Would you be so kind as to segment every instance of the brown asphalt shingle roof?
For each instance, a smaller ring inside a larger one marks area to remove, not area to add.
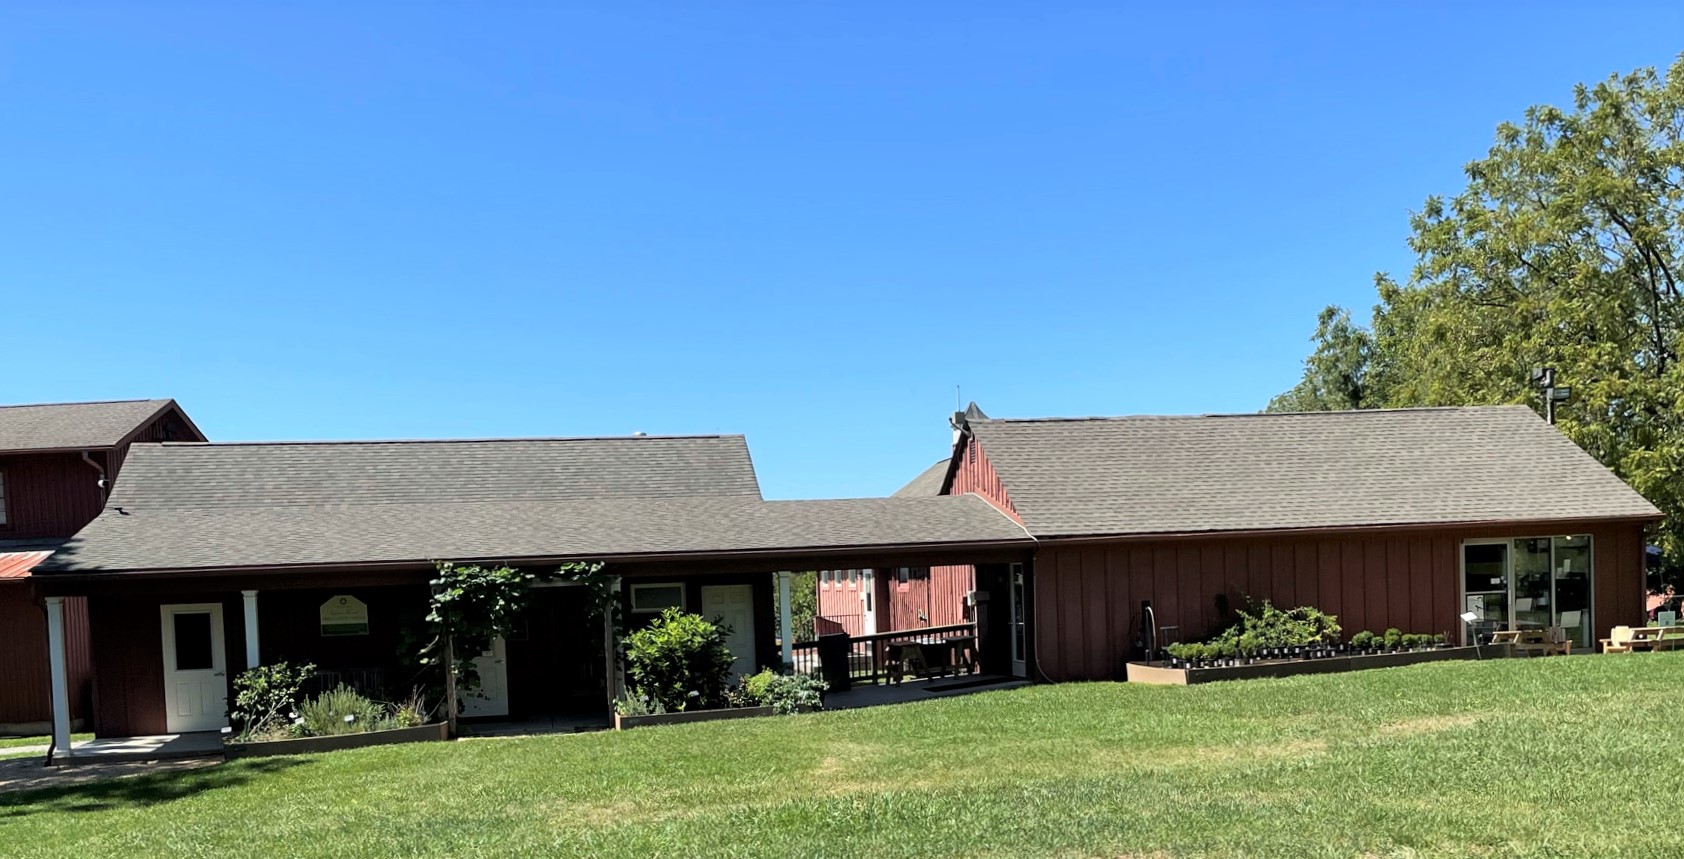
[[[0,452],[16,452],[69,449],[92,449],[116,446],[133,431],[174,402],[168,399],[99,402],[0,406]]]
[[[885,546],[1031,542],[1021,527],[975,495],[930,498],[815,501],[763,501],[753,498],[636,498],[567,502],[491,501],[323,506],[133,509],[125,515],[108,510],[36,570],[36,574],[173,569],[537,558],[589,559],[674,554],[701,555],[764,551],[791,552]]]
[[[744,437],[738,435],[711,436],[411,441],[134,444],[110,503],[146,509],[263,507],[483,501],[565,501],[614,498],[663,498],[701,496],[762,497]]]
[[[699,555],[762,551],[1031,541],[1019,525],[977,497],[763,502],[742,436],[474,441],[135,445],[107,510],[34,572],[87,572],[489,559],[622,557],[671,554]]]
[[[940,495],[951,459],[943,458],[902,487],[893,493],[893,497],[927,497]]]
[[[970,427],[1028,530],[1037,537],[1159,534],[1471,522],[1660,516],[1660,511],[1524,405],[1286,414],[971,421]]]

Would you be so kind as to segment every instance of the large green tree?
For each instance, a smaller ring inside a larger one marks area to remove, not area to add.
[[[1561,429],[1669,514],[1660,540],[1673,562],[1684,561],[1684,369],[1678,365],[1684,330],[1684,156],[1684,63],[1684,56],[1663,75],[1650,68],[1575,89],[1571,107],[1535,106],[1519,122],[1501,124],[1489,153],[1466,166],[1467,187],[1451,198],[1431,197],[1411,220],[1410,246],[1418,259],[1406,283],[1377,276],[1379,299],[1369,332],[1341,333],[1337,308],[1324,312],[1303,383],[1270,403],[1315,408],[1539,402],[1528,378],[1531,367],[1553,366],[1574,397],[1557,412]],[[1360,399],[1324,396],[1347,376],[1360,380]],[[1340,341],[1365,339],[1367,349],[1355,362]]]

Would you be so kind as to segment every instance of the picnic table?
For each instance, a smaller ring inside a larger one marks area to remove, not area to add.
[[[1684,626],[1648,626],[1646,627],[1615,627],[1611,632],[1611,638],[1600,639],[1604,653],[1615,653],[1670,650],[1684,647]]]
[[[973,672],[975,668],[976,636],[972,635],[945,636],[938,641],[918,641],[890,643],[886,649],[887,669],[898,686],[904,674],[910,672],[919,677],[931,677]]]
[[[1508,644],[1516,651],[1533,655],[1570,654],[1572,643],[1560,630],[1527,629],[1521,630],[1500,631],[1493,634],[1491,644]]]

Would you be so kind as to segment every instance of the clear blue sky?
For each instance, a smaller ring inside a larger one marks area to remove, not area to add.
[[[301,4],[163,6],[9,3],[0,13],[0,320],[9,339],[0,403],[176,396],[214,440],[745,432],[768,498],[886,494],[945,453],[956,385],[995,416],[1254,411],[1297,378],[1316,310],[1332,301],[1367,310],[1374,271],[1407,272],[1407,214],[1429,194],[1456,191],[1462,164],[1486,150],[1495,124],[1538,102],[1567,103],[1573,83],[1644,65],[1666,65],[1684,46],[1684,4],[1640,8],[1329,3],[1273,9],[1244,5],[886,4],[578,7]]]

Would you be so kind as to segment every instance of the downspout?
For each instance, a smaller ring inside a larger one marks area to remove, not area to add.
[[[99,488],[102,508],[108,496],[108,483],[106,469],[92,458],[92,451],[85,451],[81,453],[81,459],[100,474],[97,484]]]

